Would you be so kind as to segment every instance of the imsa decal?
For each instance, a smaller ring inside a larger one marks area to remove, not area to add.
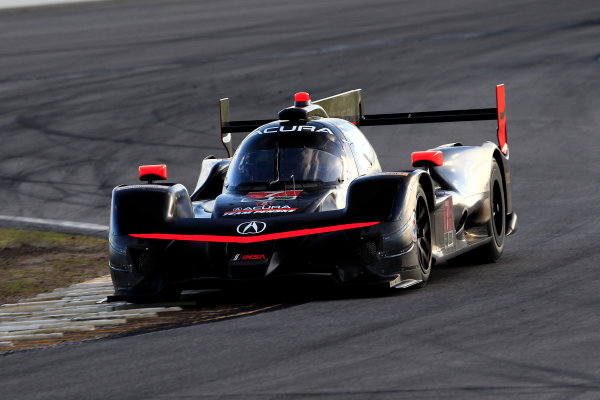
[[[236,254],[232,257],[231,261],[266,261],[267,259],[265,255],[263,254]]]

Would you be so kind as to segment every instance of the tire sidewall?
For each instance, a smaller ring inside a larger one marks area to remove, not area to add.
[[[489,193],[490,219],[488,225],[488,232],[492,239],[490,243],[490,254],[494,260],[498,259],[502,254],[504,247],[506,227],[506,206],[504,196],[503,182],[499,166],[495,160],[492,162],[492,169],[489,184]],[[498,236],[493,214],[493,209],[495,200],[494,193],[494,188],[497,182],[498,183],[499,191],[499,195],[501,199],[501,215],[502,227],[501,234]]]
[[[417,190],[414,213],[417,215],[417,205],[421,198],[424,202],[427,212],[428,220],[429,218],[430,234],[433,236],[431,216],[429,209],[429,207],[425,193],[420,185]],[[419,267],[421,274],[421,279],[422,281],[419,286],[425,286],[428,279],[430,275],[432,264],[432,254],[430,249],[429,265],[424,270],[419,258]],[[430,246],[434,245],[433,244],[433,238],[432,236],[430,239]],[[417,246],[417,252],[418,250],[418,244]]]

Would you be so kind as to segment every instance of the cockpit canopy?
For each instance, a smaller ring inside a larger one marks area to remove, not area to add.
[[[273,123],[260,128],[246,138],[239,147],[231,162],[225,182],[227,190],[261,189],[291,187],[296,184],[300,187],[310,187],[336,185],[343,179],[343,149],[340,140],[331,128],[315,121],[304,124],[286,125],[279,123]]]

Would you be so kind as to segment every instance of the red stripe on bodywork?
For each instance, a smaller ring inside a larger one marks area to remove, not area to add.
[[[261,235],[249,236],[232,236],[210,235],[196,235],[174,234],[155,233],[141,234],[130,234],[130,236],[138,238],[175,240],[209,242],[234,243],[253,243],[265,241],[289,238],[301,236],[339,231],[372,226],[380,223],[378,222],[366,222],[364,223],[354,223],[317,228],[305,229]]]
[[[497,97],[498,131],[497,133],[499,146],[503,154],[507,155],[508,149],[507,141],[506,118],[505,93],[504,88],[504,84],[500,84],[502,85],[497,85]]]

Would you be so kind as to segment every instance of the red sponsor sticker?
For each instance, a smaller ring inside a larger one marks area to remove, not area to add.
[[[231,261],[239,262],[240,261],[262,261],[262,260],[266,261],[267,259],[265,254],[236,254],[232,257]]]
[[[249,192],[242,198],[242,202],[263,201],[288,200],[295,200],[302,191],[303,190],[287,190],[285,191],[280,191],[258,192]]]

